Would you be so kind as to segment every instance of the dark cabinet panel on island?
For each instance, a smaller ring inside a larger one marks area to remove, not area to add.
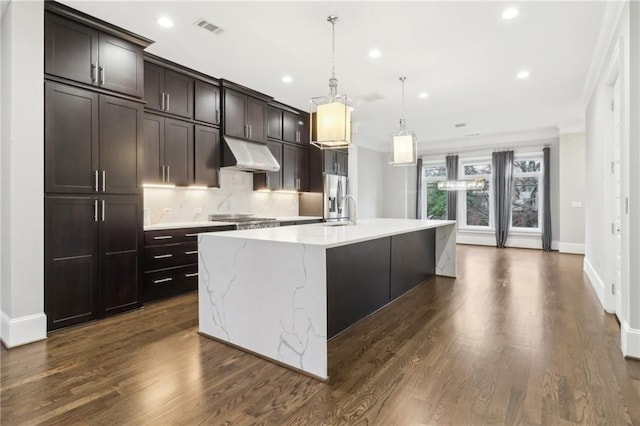
[[[138,166],[142,156],[138,141],[142,139],[142,104],[57,83],[47,81],[45,85],[45,191],[51,193],[86,193],[99,192],[129,194],[135,194],[139,192]]]
[[[391,236],[391,260],[390,283],[390,298],[392,300],[400,296],[429,278],[435,275],[435,228],[419,231]]]
[[[45,73],[57,76],[81,83],[141,98],[143,94],[143,81],[144,77],[143,66],[142,47],[138,45],[55,14],[47,12],[45,16]]]

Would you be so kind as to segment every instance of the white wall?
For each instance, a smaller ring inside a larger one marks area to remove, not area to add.
[[[584,254],[585,221],[584,209],[585,195],[585,181],[586,177],[585,166],[585,136],[584,132],[577,133],[561,134],[559,140],[559,207],[560,233],[558,237],[559,243],[558,247],[560,252]]]
[[[383,167],[383,174],[384,178],[383,185],[383,204],[382,216],[386,218],[416,218],[417,178],[417,166],[393,166],[387,163]]]
[[[44,127],[43,119],[44,109],[43,77],[44,62],[44,11],[43,0],[25,2],[9,2],[2,20],[2,138],[1,151],[2,171],[1,188],[2,244],[1,321],[1,337],[4,344],[9,347],[46,338],[46,318],[44,314],[44,276],[43,207],[44,155],[43,143]]]
[[[297,193],[259,192],[253,192],[253,174],[244,172],[222,169],[220,173],[220,188],[200,189],[178,188],[169,189],[165,188],[144,188],[144,208],[148,209],[151,223],[206,221],[210,213],[252,213],[257,216],[278,217],[289,217],[298,215],[298,197]],[[171,209],[171,213],[163,213],[163,209]]]
[[[362,147],[350,148],[350,157],[354,151],[357,156],[357,183],[356,187],[357,195],[357,214],[358,218],[371,218],[383,216],[384,202],[383,191],[384,171],[387,166],[387,154]],[[351,182],[353,182],[354,173],[350,169]]]

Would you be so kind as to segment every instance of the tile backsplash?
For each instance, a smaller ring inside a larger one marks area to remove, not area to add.
[[[192,189],[187,187],[169,188],[144,188],[144,197],[145,220],[149,219],[151,224],[157,223],[202,221],[207,220],[210,213],[252,213],[257,216],[277,217],[298,216],[298,194],[292,193],[270,192],[253,192],[253,174],[245,172],[223,169],[220,173],[220,188]]]

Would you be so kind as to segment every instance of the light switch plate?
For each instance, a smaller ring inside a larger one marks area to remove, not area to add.
[[[582,206],[582,202],[580,201],[572,201],[571,206],[577,208],[581,208]]]

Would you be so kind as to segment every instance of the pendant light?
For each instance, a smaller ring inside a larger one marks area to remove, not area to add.
[[[321,149],[338,149],[347,148],[352,145],[352,122],[353,118],[351,102],[346,95],[337,95],[337,89],[338,81],[335,75],[335,24],[340,19],[336,16],[331,15],[326,19],[332,26],[332,73],[329,82],[329,96],[311,98],[311,115],[312,119],[311,134],[311,144]]]
[[[417,161],[417,142],[415,134],[411,131],[406,131],[405,106],[405,99],[404,88],[406,77],[399,77],[402,87],[402,116],[399,122],[400,124],[400,129],[398,132],[391,135],[390,148],[390,154],[391,158],[389,164],[396,166],[402,166],[415,165]]]

